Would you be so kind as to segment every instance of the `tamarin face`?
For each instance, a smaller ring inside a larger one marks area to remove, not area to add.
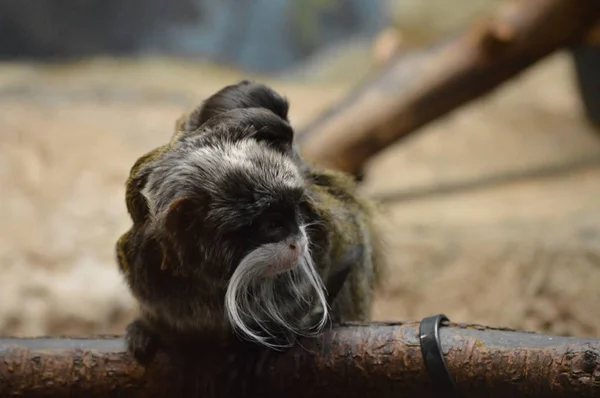
[[[308,226],[301,210],[308,200],[305,190],[305,181],[290,157],[265,142],[251,138],[226,139],[221,136],[217,140],[209,128],[205,133],[191,136],[175,144],[171,151],[159,160],[151,164],[151,171],[142,193],[146,199],[151,217],[150,233],[154,234],[163,247],[163,270],[191,278],[201,278],[222,288],[225,293],[223,299],[225,313],[233,328],[246,338],[273,347],[273,336],[304,334],[310,329],[317,331],[326,323],[328,315],[323,284],[311,259],[309,239],[306,230]],[[318,301],[324,313],[315,321],[309,312]],[[309,317],[314,324],[307,324]]]

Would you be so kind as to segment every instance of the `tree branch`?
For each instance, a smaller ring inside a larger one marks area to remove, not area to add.
[[[375,323],[368,325],[349,325],[326,332],[317,338],[302,340],[301,344],[284,352],[236,348],[197,347],[198,352],[189,352],[187,361],[178,362],[163,352],[145,369],[135,363],[123,349],[123,341],[119,338],[62,339],[54,338],[0,340],[0,396],[39,397],[79,396],[86,397],[174,397],[186,395],[206,397],[307,397],[433,397],[432,384],[425,369],[420,350],[418,322],[401,323]],[[470,325],[452,324],[440,330],[441,342],[450,373],[462,397],[557,397],[568,396],[587,397],[600,396],[600,340],[557,337]]]
[[[600,16],[600,0],[522,0],[504,4],[492,17],[477,24],[457,38],[422,52],[401,57],[379,76],[349,95],[347,99],[306,127],[297,137],[305,157],[319,164],[359,175],[365,163],[370,157],[431,121],[474,99],[484,95],[544,57],[556,50],[580,41],[585,34]]]

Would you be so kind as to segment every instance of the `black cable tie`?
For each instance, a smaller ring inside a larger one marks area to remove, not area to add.
[[[420,337],[421,350],[425,365],[435,389],[438,393],[440,397],[457,398],[458,395],[454,381],[451,377],[442,351],[439,333],[440,324],[445,321],[449,322],[449,320],[444,314],[439,314],[434,316],[424,318],[420,323],[419,337]]]

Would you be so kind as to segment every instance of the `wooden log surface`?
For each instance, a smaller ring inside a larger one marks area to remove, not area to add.
[[[76,338],[0,339],[0,397],[105,397],[174,397],[183,395],[209,397],[307,397],[434,397],[432,383],[424,366],[420,350],[418,321],[401,323],[375,323],[367,325],[347,325],[324,333],[316,339],[303,340],[301,345],[282,352],[254,350],[252,355],[247,350],[205,347],[188,353],[192,360],[175,366],[165,353],[160,353],[156,360],[146,368],[137,365],[124,350],[123,340],[118,337]],[[543,335],[454,323],[439,329],[442,350],[461,397],[600,397],[600,341]]]
[[[518,2],[504,2],[493,16],[476,24],[460,36],[422,52],[402,56],[391,64],[382,74],[351,93],[347,99],[323,114],[301,131],[298,138],[305,156],[316,163],[359,175],[370,157],[426,124],[464,104],[487,93],[554,51],[579,42],[600,17],[600,2],[596,0],[522,0]]]

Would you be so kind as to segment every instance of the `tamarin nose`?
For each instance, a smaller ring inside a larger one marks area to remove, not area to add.
[[[289,247],[291,250],[296,250],[297,246],[294,244],[290,244]]]

